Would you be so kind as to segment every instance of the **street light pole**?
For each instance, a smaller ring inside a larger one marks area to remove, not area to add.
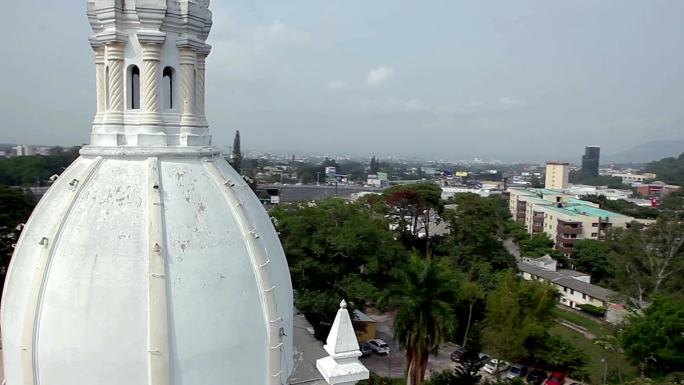
[[[608,361],[604,358],[601,358],[601,362],[605,364],[604,371],[604,375],[603,384],[606,385],[607,381]]]

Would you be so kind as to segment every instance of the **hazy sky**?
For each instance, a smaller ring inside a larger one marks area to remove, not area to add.
[[[235,129],[241,130],[243,148],[279,152],[296,151],[386,155],[390,154],[456,159],[478,156],[505,159],[552,159],[576,161],[585,144],[601,145],[607,155],[645,141],[684,138],[684,1],[600,0],[591,1],[321,0],[213,0],[214,28],[209,40],[214,48],[208,60],[207,113],[216,145],[229,146]],[[87,142],[94,109],[94,67],[84,0],[5,0],[0,32],[4,38],[0,68],[0,141],[71,145]]]

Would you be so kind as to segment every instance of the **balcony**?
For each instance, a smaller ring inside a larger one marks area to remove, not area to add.
[[[582,228],[580,227],[574,227],[566,225],[559,225],[557,228],[557,232],[560,234],[571,234],[578,235],[582,234]]]
[[[574,244],[577,241],[581,239],[577,237],[573,238],[569,235],[571,234],[566,234],[558,233],[556,237],[557,244],[562,242]]]

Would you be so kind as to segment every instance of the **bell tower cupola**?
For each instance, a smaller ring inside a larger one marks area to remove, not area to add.
[[[208,146],[212,143],[204,110],[205,90],[205,61],[212,48],[205,42],[212,26],[212,18],[208,0],[89,0],[87,10],[90,24],[94,33],[89,40],[95,52],[97,95],[97,108],[91,135],[91,147],[175,147]]]

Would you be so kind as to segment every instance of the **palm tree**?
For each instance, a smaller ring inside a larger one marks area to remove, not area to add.
[[[453,335],[457,320],[455,315],[454,306],[458,301],[459,279],[457,274],[446,261],[432,258],[426,259],[413,255],[406,266],[395,271],[398,280],[396,284],[391,287],[380,302],[396,306],[396,316],[394,322],[394,337],[406,352],[407,364],[407,385],[420,385],[423,381],[427,366],[429,354],[437,354],[440,344]]]

